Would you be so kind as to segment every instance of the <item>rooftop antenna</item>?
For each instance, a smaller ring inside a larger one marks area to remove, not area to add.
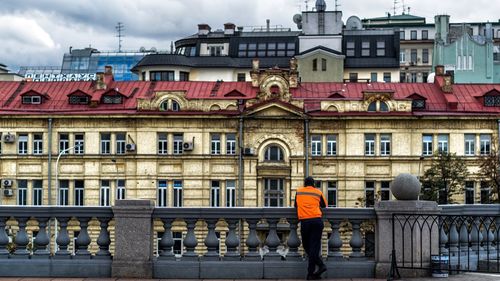
[[[405,0],[402,0],[402,14],[404,15],[406,11],[406,9]]]
[[[399,4],[398,1],[399,0],[394,0],[393,7],[393,15],[397,15],[396,14],[397,5]]]
[[[411,8],[410,7],[406,8],[408,9],[408,13],[406,14],[410,15],[410,12]]]
[[[306,11],[308,11],[308,4],[309,0],[306,0],[304,1],[306,6]]]
[[[342,6],[339,4],[338,3],[339,0],[335,0],[335,11],[337,12],[338,11],[338,7]]]
[[[119,45],[118,52],[121,52],[122,46],[122,42],[123,42],[122,38],[126,36],[124,34],[123,36],[124,26],[122,22],[118,22],[115,28],[118,34],[116,37],[118,37]]]

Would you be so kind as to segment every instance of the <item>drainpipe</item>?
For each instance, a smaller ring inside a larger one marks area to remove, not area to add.
[[[49,118],[48,121],[48,205],[52,205],[52,186],[51,182],[52,178],[52,124],[52,118]],[[50,227],[49,230],[50,232]]]
[[[304,121],[305,139],[304,143],[305,149],[305,177],[308,177],[309,175],[309,153],[308,155],[309,149],[309,119],[305,118]]]
[[[240,116],[239,121],[239,132],[238,137],[239,149],[238,166],[239,164],[238,175],[238,192],[237,205],[238,207],[242,207],[242,201],[243,181],[243,149],[244,151],[243,142],[243,117]]]

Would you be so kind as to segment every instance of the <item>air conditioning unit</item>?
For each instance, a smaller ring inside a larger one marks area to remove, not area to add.
[[[183,145],[183,150],[186,151],[192,151],[194,148],[194,143],[192,142],[184,142]]]
[[[127,143],[129,144],[126,144],[126,151],[130,152],[134,152],[136,149],[136,144],[131,143]]]
[[[255,149],[253,148],[244,148],[244,155],[249,156],[254,156],[255,154]]]
[[[13,190],[9,188],[10,189],[4,189],[4,196],[8,197],[12,197],[13,195]]]
[[[9,134],[3,136],[3,141],[6,143],[11,143],[15,142],[15,135]]]
[[[13,183],[13,181],[9,179],[4,179],[2,182],[3,186],[6,187],[12,187]]]

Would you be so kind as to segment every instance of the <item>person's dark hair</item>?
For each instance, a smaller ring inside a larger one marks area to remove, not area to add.
[[[306,176],[304,183],[305,186],[314,186],[314,181],[313,177],[309,177],[311,176],[307,177]]]

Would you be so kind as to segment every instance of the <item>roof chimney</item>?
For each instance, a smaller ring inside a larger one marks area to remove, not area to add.
[[[96,73],[96,80],[95,89],[98,90],[106,90],[107,86],[104,78],[105,74],[103,72],[100,72]]]
[[[269,32],[270,32],[270,19],[267,19],[266,22],[266,31]]]
[[[105,68],[104,77],[103,77],[105,85],[110,85],[110,83],[114,81],[113,71],[112,66],[108,65],[106,65]]]
[[[435,75],[438,76],[443,76],[445,74],[444,71],[445,69],[443,65],[436,65],[435,70]]]
[[[224,25],[224,35],[234,35],[236,29],[236,25],[232,23],[227,23],[225,24]]]
[[[211,27],[207,24],[199,24],[198,27],[198,35],[205,36],[206,36],[210,33],[211,29]]]

